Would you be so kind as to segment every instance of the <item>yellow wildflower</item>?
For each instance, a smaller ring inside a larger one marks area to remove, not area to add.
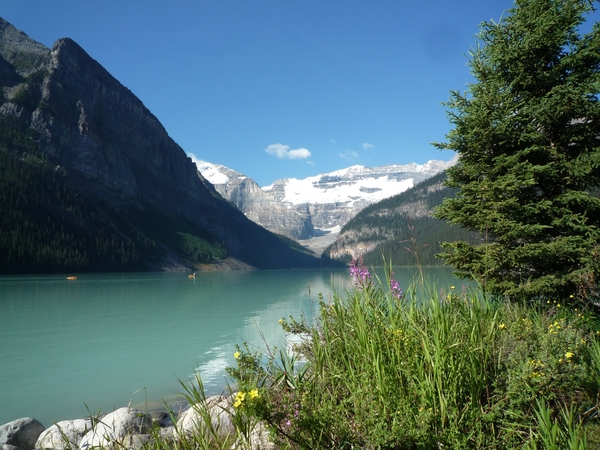
[[[500,330],[501,329],[504,329],[505,328],[505,324],[503,323],[499,325]]]
[[[574,355],[573,353],[569,351],[570,352],[566,352],[565,355],[565,357],[568,359],[572,358]]]
[[[235,401],[233,405],[235,408],[239,408],[243,403],[245,399],[245,393],[241,391],[236,394]]]
[[[451,286],[451,289],[454,290],[455,288],[455,286]]]
[[[249,393],[248,393],[251,400],[255,400],[253,399],[259,398],[259,394],[257,389],[252,389],[254,390],[249,391]]]
[[[235,359],[238,359],[241,355],[239,351],[236,351],[233,356],[234,356]]]

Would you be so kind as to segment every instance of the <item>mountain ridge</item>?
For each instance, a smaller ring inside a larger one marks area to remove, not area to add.
[[[62,267],[61,270],[87,270],[85,264],[101,253],[105,256],[95,262],[94,270],[116,270],[169,267],[175,257],[183,261],[181,268],[222,267],[224,259],[231,259],[231,267],[287,268],[319,265],[319,260],[295,243],[267,231],[246,218],[239,210],[223,199],[197,171],[196,167],[180,146],[173,141],[159,121],[129,89],[124,86],[72,39],[58,39],[51,49],[46,50],[1,18],[0,27],[0,54],[3,68],[0,74],[0,149],[9,184],[5,187],[8,197],[3,206],[5,215],[36,224],[50,233],[49,239],[62,242],[67,238],[58,234],[65,220],[76,220],[69,226],[74,239],[86,243],[88,254],[79,265]],[[34,211],[22,211],[22,205],[11,200],[18,197],[18,189],[33,193],[31,182],[13,177],[11,171],[38,174],[48,172],[47,201],[56,201],[56,215],[49,209],[47,223],[40,222]],[[152,255],[151,260],[139,260],[134,264],[115,262],[98,248],[105,239],[123,248],[142,246],[140,254]],[[16,255],[35,253],[35,246],[44,247],[43,243],[25,245],[13,234],[13,240],[0,242]],[[69,208],[89,210],[76,216],[68,214]],[[27,271],[27,256],[20,260],[19,271]],[[5,259],[0,267],[5,272],[13,269]],[[60,192],[66,192],[70,201],[61,203]],[[7,237],[12,231],[7,222],[3,231]],[[48,262],[50,270],[59,270]]]
[[[431,160],[423,164],[412,163],[406,164],[391,164],[372,168],[358,165],[302,179],[288,178],[281,179],[261,188],[251,178],[228,167],[203,161],[196,161],[198,169],[223,197],[233,202],[252,220],[273,231],[301,241],[305,245],[310,246],[324,236],[330,241],[345,224],[361,210],[367,206],[407,190],[419,182],[437,174],[456,163],[456,157],[448,161]],[[323,245],[319,242],[317,246],[321,249]],[[273,219],[277,215],[281,220]]]
[[[346,263],[353,259],[362,256],[365,264],[380,265],[382,256],[395,265],[441,265],[442,261],[434,256],[441,251],[440,242],[459,240],[475,242],[482,237],[459,226],[454,226],[433,217],[434,210],[446,198],[454,196],[457,190],[445,187],[446,171],[437,174],[417,184],[409,190],[364,208],[342,228],[338,236],[323,252],[324,258]]]

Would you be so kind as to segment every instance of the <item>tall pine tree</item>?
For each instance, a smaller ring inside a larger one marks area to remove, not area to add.
[[[449,171],[447,185],[461,189],[455,198],[446,200],[437,212],[437,217],[483,234],[486,238],[478,245],[461,242],[444,243],[445,252],[440,255],[462,276],[477,279],[488,291],[516,298],[528,298],[552,295],[577,295],[589,301],[597,302],[600,271],[600,198],[589,194],[592,189],[600,185],[600,25],[595,22],[588,33],[582,34],[581,29],[597,1],[581,0],[516,0],[514,5],[500,21],[482,23],[478,37],[481,44],[470,52],[469,65],[476,82],[469,85],[466,93],[451,92],[447,105],[453,129],[447,136],[447,142],[434,145],[459,152],[460,163]]]

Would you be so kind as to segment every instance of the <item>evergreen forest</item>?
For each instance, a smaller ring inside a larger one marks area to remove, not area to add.
[[[0,273],[61,273],[116,270],[121,271],[147,270],[147,263],[157,262],[166,255],[166,250],[157,241],[163,242],[192,264],[208,263],[214,258],[223,258],[226,254],[225,245],[186,221],[152,208],[139,215],[119,213],[99,199],[92,201],[83,197],[73,189],[66,173],[60,166],[53,166],[39,149],[31,132],[23,128],[14,120],[4,117],[0,124]]]

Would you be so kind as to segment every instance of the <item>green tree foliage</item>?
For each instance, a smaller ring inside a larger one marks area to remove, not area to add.
[[[597,301],[600,260],[600,199],[589,192],[600,183],[600,26],[597,22],[586,35],[580,31],[595,1],[581,0],[516,0],[515,5],[500,21],[482,23],[479,36],[482,45],[471,51],[469,64],[476,82],[469,85],[467,93],[451,92],[448,104],[450,121],[454,126],[445,143],[435,145],[459,152],[460,164],[449,170],[448,186],[461,189],[456,197],[445,201],[436,216],[483,234],[487,239],[479,246],[460,241],[445,244],[444,260],[456,268],[459,275],[479,280],[489,291],[513,297],[532,298],[544,295],[577,293],[588,301]]]

